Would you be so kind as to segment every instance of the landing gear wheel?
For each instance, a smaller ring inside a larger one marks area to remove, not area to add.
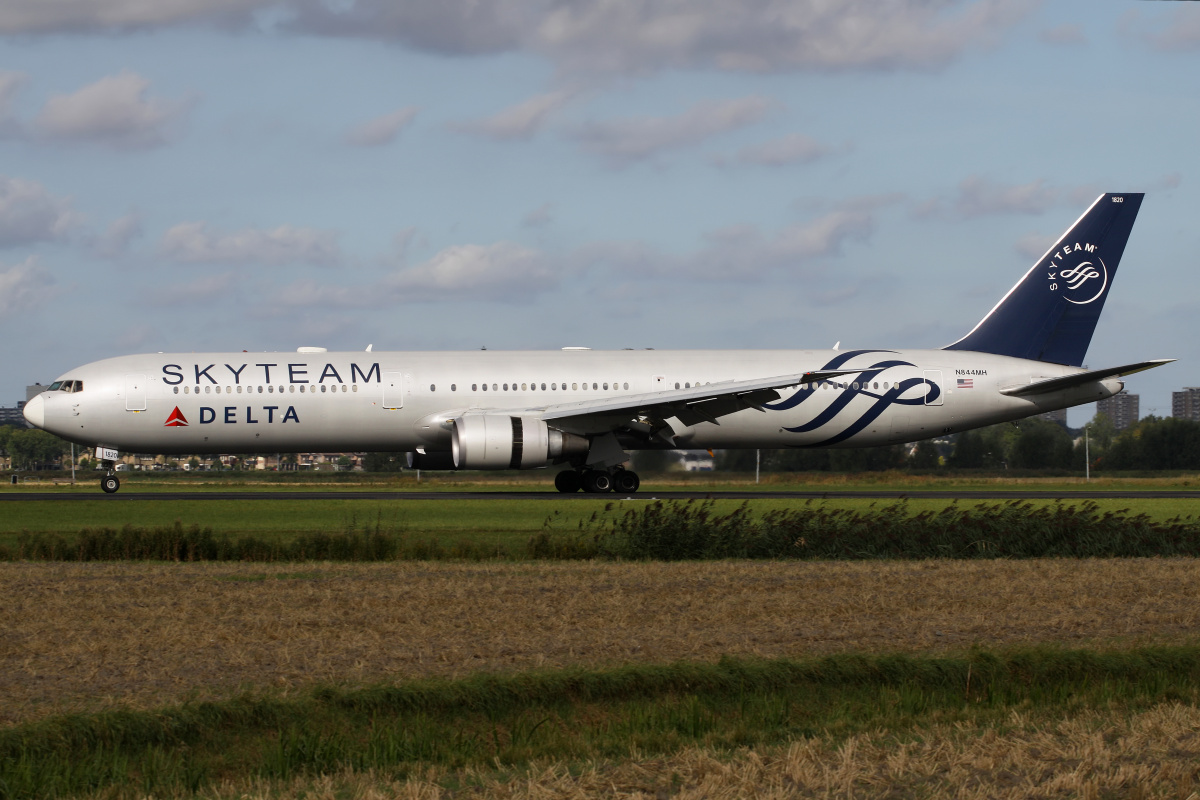
[[[101,487],[104,492],[110,494],[117,492],[120,486],[120,481],[116,476],[112,475],[102,477],[101,482]]]
[[[607,472],[598,470],[588,470],[583,473],[582,480],[582,487],[585,492],[592,493],[609,493],[612,489],[612,482],[611,478]]]
[[[556,475],[554,483],[556,489],[562,493],[574,493],[579,491],[581,487],[581,477],[579,472],[573,469],[569,469],[560,472]]]
[[[612,477],[612,490],[617,493],[624,494],[629,494],[636,493],[640,486],[640,478],[635,472],[623,469],[616,472]]]

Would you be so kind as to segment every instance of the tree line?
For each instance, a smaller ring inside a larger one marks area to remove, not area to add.
[[[761,469],[765,472],[815,471],[820,472],[860,472],[899,469],[921,470],[948,469],[1083,471],[1089,460],[1092,471],[1200,470],[1200,422],[1174,418],[1147,417],[1124,431],[1117,432],[1108,416],[1099,413],[1086,428],[1071,430],[1056,422],[1034,418],[967,431],[938,442],[924,441],[913,446],[897,445],[856,449],[798,449],[761,451]],[[717,453],[716,470],[747,472],[755,470],[755,451],[729,451]]]

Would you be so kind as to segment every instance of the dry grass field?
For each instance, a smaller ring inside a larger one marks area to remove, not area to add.
[[[744,750],[728,755],[694,747],[674,755],[573,767],[555,763],[535,765],[516,774],[477,769],[455,772],[432,768],[420,777],[395,782],[370,773],[343,773],[285,782],[255,781],[214,786],[200,796],[212,798],[330,798],[434,800],[458,796],[528,800],[551,798],[606,798],[698,800],[813,797],[836,798],[872,797],[889,798],[952,797],[962,800],[1018,800],[1032,797],[1125,798],[1194,798],[1200,775],[1200,709],[1172,702],[1116,721],[1108,714],[1085,713],[1067,720],[1036,720],[1015,711],[1005,725],[981,727],[968,723],[913,730],[900,737],[882,733],[855,735],[836,743],[823,738],[804,738],[785,746]],[[471,786],[469,792],[447,790],[447,784]]]
[[[1200,622],[1200,561],[1188,559],[1010,561],[442,564],[420,563],[279,565],[102,563],[5,563],[0,572],[0,723],[9,724],[68,711],[128,706],[145,708],[197,697],[225,697],[247,690],[276,692],[318,683],[361,683],[531,668],[719,658],[722,654],[796,657],[846,651],[924,652],[1045,642],[1073,645],[1193,642]]]

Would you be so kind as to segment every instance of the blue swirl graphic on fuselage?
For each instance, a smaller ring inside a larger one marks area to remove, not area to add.
[[[847,386],[829,405],[810,421],[798,426],[785,428],[788,432],[803,433],[814,431],[829,423],[859,396],[874,398],[875,402],[849,426],[833,436],[819,442],[792,446],[803,447],[818,447],[832,445],[846,440],[863,430],[892,405],[925,405],[934,403],[942,393],[937,384],[924,378],[911,378],[896,382],[881,394],[867,389],[873,380],[889,368],[900,366],[916,367],[911,362],[896,360],[883,360],[859,370],[858,384],[864,388],[854,389]],[[771,410],[788,410],[801,404],[816,392],[818,383],[799,390],[789,398],[775,403],[764,404],[764,408]],[[838,370],[853,357],[869,353],[891,353],[896,351],[878,350],[858,350],[843,353],[831,360],[817,371]],[[906,398],[902,397],[907,391],[923,384],[927,390],[919,396]]]

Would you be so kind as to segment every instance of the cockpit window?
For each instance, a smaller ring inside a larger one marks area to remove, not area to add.
[[[47,391],[56,391],[61,389],[63,382],[61,381],[56,381],[49,386]]]
[[[76,393],[82,392],[83,388],[83,381],[79,380],[73,381],[73,387],[69,391]]]

